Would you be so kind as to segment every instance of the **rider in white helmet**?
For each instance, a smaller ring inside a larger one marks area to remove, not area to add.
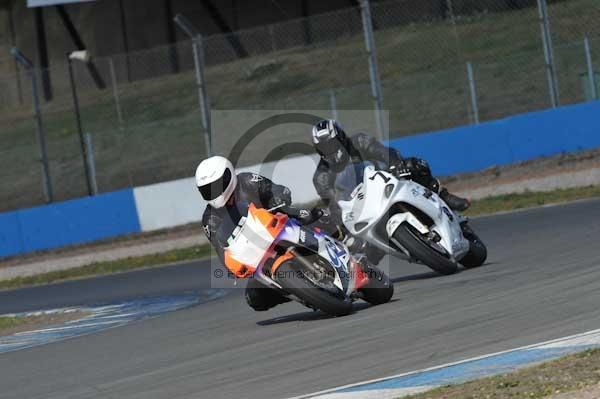
[[[201,162],[197,168],[195,176],[196,178],[196,184],[203,198],[207,203],[209,207],[218,209],[224,207],[230,200],[234,191],[237,186],[237,177],[234,167],[228,159],[220,156],[214,156]]]
[[[223,262],[223,249],[227,239],[237,224],[241,216],[245,214],[248,203],[253,203],[258,207],[268,209],[282,207],[277,210],[284,212],[306,224],[313,222],[323,214],[322,210],[316,209],[312,211],[290,207],[292,200],[289,188],[274,183],[267,178],[258,174],[244,172],[237,174],[233,165],[228,159],[221,156],[213,156],[201,162],[197,168],[195,176],[197,188],[207,204],[202,220],[206,235]],[[263,311],[290,300],[255,280],[250,278],[246,290],[246,298],[249,305],[257,311]]]

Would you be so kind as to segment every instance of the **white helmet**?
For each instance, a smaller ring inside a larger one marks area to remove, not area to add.
[[[232,163],[226,158],[219,156],[214,156],[201,162],[197,168],[195,176],[198,189],[208,204],[215,208],[223,208],[232,195],[237,185],[237,177]]]

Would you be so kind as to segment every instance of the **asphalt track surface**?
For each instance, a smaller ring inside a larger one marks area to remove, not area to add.
[[[444,277],[429,273],[422,267],[393,260],[391,274],[395,281],[396,292],[392,303],[376,307],[357,304],[355,314],[340,318],[328,318],[295,304],[287,304],[265,313],[252,312],[245,304],[241,289],[234,289],[224,298],[191,308],[104,332],[25,350],[0,355],[0,398],[280,398],[303,394],[351,383],[432,366],[600,328],[600,201],[594,200],[476,219],[472,225],[489,246],[489,263],[483,267]],[[204,261],[95,279],[0,293],[0,312],[25,310],[123,299],[134,296],[170,294],[200,289],[206,282],[209,270]]]

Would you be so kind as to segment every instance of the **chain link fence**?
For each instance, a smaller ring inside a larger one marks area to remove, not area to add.
[[[552,107],[548,75],[555,73],[559,105],[590,101],[598,92],[592,84],[600,69],[600,8],[595,0],[548,1],[548,14],[552,59],[548,62],[543,39],[544,23],[535,0],[389,0],[370,4],[383,106],[389,113],[389,136],[394,137],[433,131]],[[76,109],[66,61],[47,71],[52,80],[54,99],[42,105],[50,173],[56,201],[87,195],[80,137],[75,119],[77,107],[81,116],[82,133],[90,135],[96,183],[99,193],[190,176],[199,160],[207,154],[191,40],[169,46],[92,60],[106,87],[100,90],[87,65],[73,60],[74,85],[79,101]],[[375,105],[360,7],[202,39],[205,61],[204,73],[211,110],[323,110],[325,116],[337,116],[343,123],[345,110],[372,110]],[[31,109],[31,83],[22,70],[18,78],[14,74],[0,77],[0,175],[6,183],[0,190],[2,210],[30,206],[45,202],[36,124]],[[243,132],[239,127],[213,132],[215,152],[227,154]],[[309,143],[308,128],[305,135],[280,128],[268,137],[270,148],[292,140]],[[256,143],[243,158],[245,163],[257,162],[264,153],[263,143]]]

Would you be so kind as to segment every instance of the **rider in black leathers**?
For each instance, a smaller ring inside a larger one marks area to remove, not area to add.
[[[274,183],[266,177],[251,173],[242,173],[236,174],[230,162],[219,156],[226,167],[230,169],[229,173],[235,177],[219,188],[211,187],[209,191],[202,189],[207,186],[197,183],[200,191],[208,202],[202,218],[202,223],[207,237],[216,251],[221,261],[224,261],[224,247],[227,239],[239,221],[240,214],[244,212],[248,203],[253,203],[256,207],[268,209],[281,207],[277,210],[284,212],[305,224],[311,223],[322,216],[323,211],[319,209],[309,210],[290,207],[292,200],[289,188]],[[256,311],[264,311],[289,300],[274,290],[267,287],[251,277],[246,287],[245,296],[248,304]],[[223,206],[210,206],[210,198],[226,191],[229,184],[233,184]],[[211,170],[210,158],[199,165],[196,175],[198,181],[198,176],[223,173],[219,170],[215,172]]]
[[[347,136],[342,127],[335,120],[324,120],[317,123],[312,129],[312,140],[314,146],[321,158],[313,177],[313,183],[317,192],[331,213],[332,222],[339,226],[343,225],[339,208],[335,200],[335,183],[337,175],[350,163],[368,161],[393,169],[396,174],[407,177],[439,194],[449,207],[458,211],[463,211],[469,207],[469,201],[449,193],[447,189],[441,187],[439,180],[433,177],[430,167],[425,160],[417,158],[403,158],[395,149],[384,146],[380,141],[364,133],[359,133],[351,137]],[[370,262],[377,264],[383,256],[382,252],[368,246],[366,252]]]

